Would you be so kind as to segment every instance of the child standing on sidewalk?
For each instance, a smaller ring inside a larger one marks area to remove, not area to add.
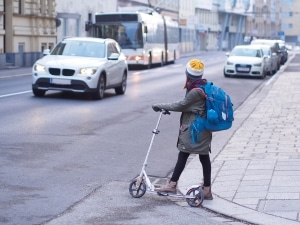
[[[190,133],[190,126],[192,122],[194,122],[196,114],[198,114],[205,119],[206,115],[206,99],[202,92],[196,89],[201,85],[206,85],[207,80],[202,78],[204,70],[204,64],[201,60],[193,59],[187,63],[185,72],[186,78],[185,86],[186,92],[184,99],[176,102],[154,104],[152,107],[154,111],[160,111],[163,109],[169,111],[181,112],[179,134],[177,143],[177,147],[179,151],[177,162],[174,171],[170,180],[162,187],[155,189],[158,192],[165,192],[176,193],[177,183],[185,167],[188,158],[190,154],[198,154],[200,162],[203,168],[203,176],[204,182],[202,186],[202,189],[204,193],[204,199],[210,200],[214,199],[211,192],[211,163],[209,154],[211,151],[211,147],[212,135],[211,131],[205,130],[200,133],[200,141],[192,145],[192,141]]]

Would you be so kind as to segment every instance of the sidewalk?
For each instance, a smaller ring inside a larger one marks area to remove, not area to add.
[[[213,135],[212,151],[217,148],[222,148],[218,155],[212,155],[212,189],[215,200],[203,202],[203,207],[211,210],[249,223],[267,225],[287,225],[300,224],[300,112],[300,53],[291,55],[288,62],[282,67],[280,71],[253,93],[235,113],[234,125],[230,130],[217,133]],[[200,183],[199,174],[202,174],[202,167],[196,155],[190,162],[183,173],[179,183],[179,190],[184,193],[192,184]],[[225,136],[230,137],[228,143],[218,143],[218,137]]]

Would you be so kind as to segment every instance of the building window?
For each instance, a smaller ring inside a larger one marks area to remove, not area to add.
[[[41,52],[43,52],[46,48],[47,50],[47,43],[41,43]]]
[[[54,44],[53,43],[49,43],[48,45],[48,49],[52,50],[51,49],[53,48]]]
[[[282,0],[281,3],[282,4],[286,6],[293,6],[294,4],[294,0]]]

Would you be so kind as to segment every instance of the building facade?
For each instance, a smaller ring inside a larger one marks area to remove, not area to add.
[[[94,23],[94,16],[96,13],[107,12],[113,12],[117,11],[117,0],[106,0],[96,1],[74,0],[70,0],[58,1],[56,0],[56,9],[58,25],[57,28],[57,41],[61,41],[63,38],[68,37],[80,36],[84,37],[89,35],[89,25]]]
[[[254,38],[260,38],[275,39],[280,38],[279,34],[281,29],[281,21],[280,17],[281,7],[280,0],[263,0],[265,1],[256,0],[254,5],[247,18],[246,29],[246,35],[250,40]]]
[[[179,5],[178,17],[178,21],[180,29],[180,42],[181,52],[190,52],[196,49],[197,49],[197,44],[195,38],[195,26],[196,28],[198,22],[195,13],[194,0],[180,0]]]
[[[0,0],[0,67],[15,66],[30,66],[42,55],[42,51],[46,48],[52,48],[59,41],[66,37],[73,36],[90,36],[90,29],[94,22],[95,13],[120,11],[122,7],[141,6],[151,7],[162,14],[178,21],[180,29],[180,52],[188,52],[196,50],[229,50],[239,44],[247,44],[252,38],[279,38],[284,39],[288,42],[300,43],[300,28],[295,22],[300,20],[300,1],[296,0],[103,0],[99,1],[67,0],[62,1],[52,0]]]
[[[281,28],[282,26],[281,33],[282,37],[286,42],[292,46],[296,46],[295,45],[299,46],[300,44],[300,28],[299,24],[300,18],[300,1],[298,0],[281,0],[280,3],[282,8],[281,15]]]
[[[21,0],[0,0],[0,67],[15,66],[19,67],[26,66],[31,66],[37,59],[41,57],[41,52],[46,48],[52,48],[56,42],[56,23],[55,0],[41,0],[37,1]]]
[[[212,0],[202,1],[204,0],[194,0],[195,11],[195,15],[197,22],[195,29],[196,27],[196,42],[197,50],[205,50],[220,49],[220,45],[219,41],[221,29],[221,26],[219,21],[218,6],[219,6],[216,1]]]

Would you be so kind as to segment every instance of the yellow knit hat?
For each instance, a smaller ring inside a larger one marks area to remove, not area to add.
[[[186,76],[192,79],[198,79],[202,78],[202,77],[204,70],[204,64],[201,60],[195,59],[193,59],[189,61],[186,66]]]

